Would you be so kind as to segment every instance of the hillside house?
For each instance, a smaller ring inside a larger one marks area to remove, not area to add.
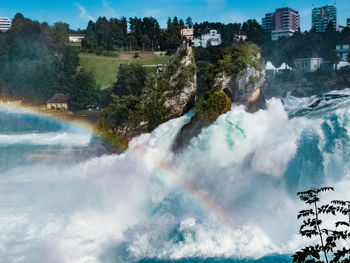
[[[328,70],[332,68],[332,65],[327,61],[322,58],[318,57],[311,57],[309,58],[303,58],[295,59],[294,65],[294,69],[299,71],[306,72],[315,72],[320,69]]]
[[[68,102],[69,96],[62,93],[56,93],[51,99],[47,101],[47,109],[52,110],[68,110]]]
[[[84,39],[84,35],[80,34],[70,34],[69,37],[69,41],[73,43],[79,43]]]
[[[11,27],[11,22],[8,18],[2,17],[0,17],[0,30],[1,32],[5,32],[8,31]]]
[[[194,29],[192,28],[184,28],[182,29],[181,30],[181,37],[185,38],[190,42],[192,42],[194,37]]]
[[[194,38],[194,46],[197,47],[201,47],[206,48],[209,46],[218,46],[222,44],[221,34],[216,31],[218,30],[210,30],[210,32],[206,34],[202,34],[201,37]]]

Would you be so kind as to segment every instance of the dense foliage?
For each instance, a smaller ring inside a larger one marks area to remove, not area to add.
[[[331,187],[324,187],[319,189],[311,189],[305,192],[299,192],[298,195],[301,201],[310,206],[310,209],[302,210],[298,213],[298,219],[303,218],[303,222],[300,228],[300,234],[311,239],[315,238],[319,238],[319,243],[308,246],[296,252],[293,256],[293,262],[302,263],[330,262],[331,263],[350,262],[350,248],[342,247],[342,241],[346,241],[350,239],[350,233],[349,229],[350,225],[350,201],[333,201],[328,204],[320,205],[320,193],[335,190]],[[343,217],[341,221],[335,222],[335,229],[330,229],[322,228],[323,222],[321,216],[328,214]]]
[[[146,72],[145,68],[141,65],[136,63],[129,64],[121,64],[119,68],[118,78],[116,83],[114,87],[114,93],[119,96],[133,95],[140,96],[144,87],[146,79]]]
[[[68,88],[67,85],[72,79],[72,77],[78,64],[78,59],[72,59],[72,57],[77,56],[76,52],[63,44],[68,40],[64,28],[62,31],[62,25],[57,24],[53,27],[26,19],[18,13],[13,20],[12,29],[7,32],[0,35],[1,50],[0,51],[0,63],[2,66],[0,69],[0,77],[3,85],[1,89],[3,94],[24,98],[43,100],[47,99],[56,93]]]
[[[126,96],[118,97],[120,96],[114,96],[112,101],[103,111],[101,115],[101,123],[108,125],[112,130],[116,127],[121,127],[127,125],[136,125],[145,119],[141,103],[139,97],[131,95]]]
[[[181,42],[180,30],[185,26],[184,22],[176,17],[172,20],[170,17],[168,20],[166,29],[161,29],[157,20],[153,17],[137,18],[139,17],[129,18],[129,21],[124,17],[120,19],[115,18],[111,18],[108,20],[104,17],[100,17],[96,22],[90,21],[86,29],[85,38],[82,43],[83,48],[92,52],[100,52],[104,50],[167,50],[172,53],[176,51]]]
[[[294,66],[294,60],[298,58],[315,57],[321,57],[333,63],[337,63],[338,61],[335,48],[337,44],[350,37],[350,28],[344,29],[341,33],[334,31],[332,27],[329,27],[326,32],[315,32],[314,30],[306,31],[303,33],[299,32],[295,33],[293,37],[287,38],[282,38],[276,41],[268,40],[263,45],[263,55],[267,60],[272,62],[277,68],[284,62],[291,66]]]
[[[90,21],[86,29],[85,38],[82,42],[82,46],[87,49],[95,51],[99,48],[103,49],[112,50],[114,46],[123,47],[126,45],[127,30],[127,20],[124,18],[120,19],[112,18],[108,21],[105,17],[101,17],[95,22]]]
[[[204,95],[197,105],[197,111],[196,115],[201,115],[204,117],[215,120],[220,115],[228,111],[231,106],[231,101],[227,95],[216,87],[216,77],[223,72],[234,79],[238,76],[238,74],[248,67],[254,67],[259,71],[263,70],[265,64],[264,60],[260,55],[261,51],[259,47],[252,43],[246,43],[244,44],[231,46],[226,48],[212,48],[210,53],[207,51],[200,48],[195,50],[195,56],[199,63],[198,78],[198,83],[200,86],[199,92]],[[214,106],[216,100],[217,107]]]
[[[91,104],[96,104],[98,100],[98,90],[93,79],[86,74],[77,70],[79,63],[78,50],[68,45],[68,25],[63,23],[57,23],[50,27],[47,23],[40,23],[23,17],[21,14],[17,14],[13,20],[11,29],[5,33],[0,34],[0,91],[2,96],[27,100],[31,102],[43,103],[56,93],[60,92],[72,95],[70,101],[74,109],[79,109]]]
[[[197,105],[196,110],[196,114],[194,118],[201,119],[205,119],[211,122],[215,121],[220,115],[225,113],[229,111],[231,108],[232,103],[230,98],[222,91],[213,91],[208,93],[207,98]]]
[[[244,69],[248,67],[253,67],[259,70],[263,70],[265,67],[265,63],[264,59],[260,57],[260,48],[256,45],[252,43],[247,43],[243,45],[232,46],[226,49],[221,56],[221,57],[217,62],[217,67],[215,67],[215,72],[224,72],[231,76],[235,77]]]
[[[69,96],[69,105],[70,109],[75,111],[78,110],[82,110],[91,107],[96,107],[102,104],[104,99],[100,87],[96,83],[92,75],[81,70],[75,77],[71,86],[68,92]]]
[[[82,43],[83,48],[92,52],[100,53],[104,50],[162,50],[171,53],[175,53],[182,41],[180,32],[183,27],[193,27],[196,38],[202,34],[207,33],[212,29],[218,30],[222,36],[222,42],[224,46],[230,46],[234,41],[235,34],[246,34],[250,41],[262,45],[268,39],[268,35],[264,31],[256,20],[249,20],[243,24],[237,23],[233,23],[225,24],[217,22],[205,22],[193,24],[192,20],[189,16],[185,22],[175,16],[172,20],[169,16],[166,29],[161,29],[159,23],[154,17],[143,17],[145,18],[132,17],[127,20],[124,16],[121,19],[100,17],[96,22],[90,21],[86,29],[85,38]]]

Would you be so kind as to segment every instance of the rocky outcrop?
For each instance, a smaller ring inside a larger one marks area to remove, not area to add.
[[[214,81],[214,85],[220,90],[224,91],[230,98],[232,102],[237,105],[244,105],[249,112],[253,112],[265,106],[265,100],[261,88],[264,83],[265,79],[265,70],[258,69],[254,67],[249,66],[243,70],[236,76],[230,76],[225,72],[221,72],[215,77]],[[256,58],[259,59],[260,55]]]
[[[173,151],[179,151],[188,145],[191,139],[199,134],[203,128],[207,127],[213,123],[218,116],[228,111],[227,102],[229,101],[237,105],[244,105],[249,112],[255,112],[265,106],[265,99],[263,94],[261,88],[265,80],[265,74],[264,63],[261,57],[259,48],[253,44],[245,44],[241,46],[235,46],[224,53],[221,60],[219,59],[217,64],[214,68],[213,79],[211,82],[211,88],[205,100],[197,109],[199,109],[189,123],[182,127],[173,145]],[[223,93],[224,92],[228,98],[225,100]]]
[[[181,116],[187,112],[193,105],[193,104],[197,90],[197,79],[196,68],[192,52],[192,48],[186,49],[186,54],[180,61],[178,68],[174,74],[170,78],[169,82],[169,86],[166,90],[163,95],[165,99],[164,105],[169,111],[169,119],[175,118]]]
[[[116,102],[116,108],[123,103],[124,108],[118,112],[118,116],[123,116],[125,111],[129,111],[127,121],[113,126],[112,132],[118,136],[130,139],[143,133],[150,132],[160,124],[174,118],[180,117],[192,108],[197,91],[197,76],[196,67],[191,48],[178,50],[171,58],[168,64],[161,69],[158,69],[157,74],[151,72],[147,77],[146,83],[141,95],[133,98],[120,98],[120,103]]]

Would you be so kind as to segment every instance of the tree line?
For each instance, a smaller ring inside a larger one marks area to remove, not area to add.
[[[72,109],[76,110],[84,108],[88,105],[97,104],[101,96],[100,90],[93,77],[79,68],[79,50],[71,46],[67,45],[69,34],[69,28],[68,24],[62,23],[56,23],[52,26],[25,18],[22,14],[16,14],[13,20],[11,29],[4,33],[0,33],[0,93],[1,97],[14,98],[40,104],[52,97],[56,93],[64,93],[70,95],[70,105]]]
[[[161,28],[157,19],[150,17],[141,18],[135,17],[128,20],[124,17],[122,19],[101,17],[95,22],[90,21],[86,30],[85,38],[82,44],[83,48],[91,52],[98,52],[104,50],[126,50],[133,51],[137,50],[150,51],[166,51],[173,54],[181,44],[182,40],[180,32],[182,28],[189,27],[194,29],[194,36],[198,37],[202,34],[207,33],[212,29],[218,30],[222,37],[222,46],[230,46],[234,41],[235,34],[243,34],[247,36],[247,40],[261,46],[264,57],[278,67],[284,62],[292,66],[296,58],[309,57],[316,56],[321,57],[333,63],[339,61],[334,46],[344,40],[350,38],[350,28],[345,28],[341,33],[334,30],[333,26],[329,25],[325,32],[318,32],[314,29],[304,32],[298,31],[291,37],[272,41],[269,33],[265,32],[261,25],[255,20],[248,20],[242,23],[230,23],[226,24],[218,22],[210,22],[206,21],[199,23],[193,23],[189,16],[185,21],[176,17],[168,19],[166,28]]]
[[[179,21],[177,17],[172,20],[169,18],[167,29],[161,29],[158,21],[154,17],[137,18],[139,17],[129,18],[129,22],[124,16],[120,19],[114,18],[107,19],[106,17],[101,17],[95,22],[91,21],[90,20],[86,29],[85,38],[82,42],[82,47],[87,50],[93,52],[104,50],[161,50],[176,49],[180,43],[180,31],[184,24],[182,20]]]
[[[243,33],[247,35],[251,41],[256,43],[261,44],[267,39],[267,35],[256,20],[249,20],[243,23],[233,23],[225,24],[217,22],[210,22],[206,21],[201,23],[193,23],[190,16],[185,21],[175,16],[172,20],[169,16],[166,28],[161,28],[159,22],[154,17],[143,17],[145,18],[131,17],[128,21],[125,17],[119,18],[110,18],[102,17],[98,18],[96,22],[89,21],[85,34],[85,38],[82,43],[82,47],[88,51],[93,52],[100,52],[104,50],[127,50],[132,51],[136,50],[151,51],[167,51],[173,54],[181,44],[182,40],[180,30],[186,27],[193,28],[195,37],[208,32],[212,29],[218,30],[222,35],[222,44],[227,46],[233,43],[235,34]]]

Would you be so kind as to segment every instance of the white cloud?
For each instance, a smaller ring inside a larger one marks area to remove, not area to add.
[[[115,10],[110,6],[110,2],[109,2],[106,0],[102,0],[103,7],[104,7],[108,14],[108,16],[116,16],[117,14]]]
[[[81,14],[79,14],[81,18],[88,20],[90,20],[94,21],[95,19],[94,17],[89,14],[84,6],[78,3],[75,3],[75,6],[79,9],[80,13]]]

